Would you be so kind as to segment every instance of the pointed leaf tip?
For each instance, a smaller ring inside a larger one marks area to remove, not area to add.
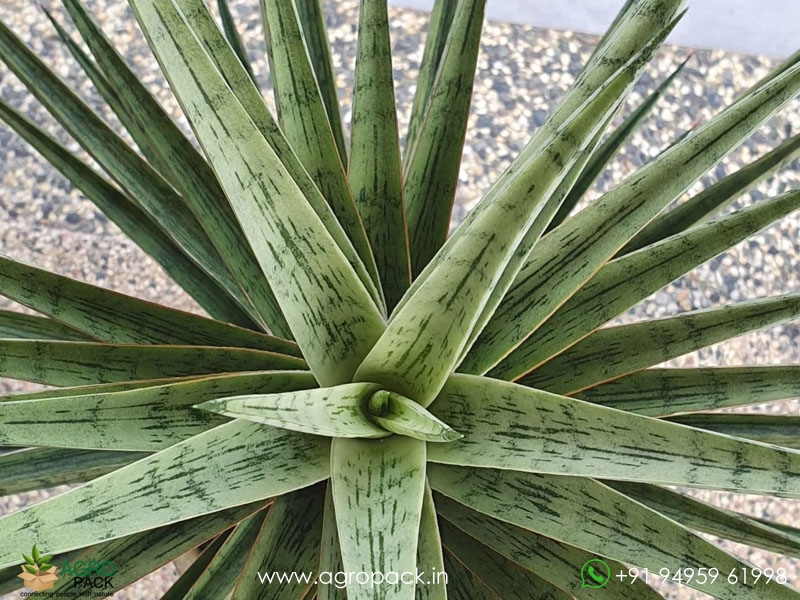
[[[418,403],[397,393],[381,390],[372,395],[367,404],[367,410],[375,422],[388,431],[401,435],[429,442],[452,442],[460,439],[464,436],[457,432],[444,422],[434,416]]]

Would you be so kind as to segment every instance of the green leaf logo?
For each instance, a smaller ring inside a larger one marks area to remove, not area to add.
[[[35,543],[30,555],[22,554],[25,564],[21,565],[22,569],[18,577],[24,580],[26,587],[36,592],[53,588],[58,578],[56,574],[56,569],[49,563],[53,560],[53,555],[42,555]]]
[[[22,555],[26,564],[25,566],[26,570],[32,574],[36,575],[38,571],[46,571],[53,567],[49,564],[53,557],[52,555],[48,555],[42,556],[35,543],[31,551],[32,556],[29,556],[23,553]]]

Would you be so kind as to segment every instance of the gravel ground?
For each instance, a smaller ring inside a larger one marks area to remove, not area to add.
[[[12,133],[0,126],[0,210],[5,218],[0,230],[0,253],[84,280],[177,307],[197,310],[196,306],[110,222]],[[590,54],[598,39],[593,36],[490,22],[485,31],[453,223],[460,221],[546,118]],[[796,213],[660,291],[618,320],[624,323],[752,298],[800,290],[800,243]],[[597,184],[592,199],[622,180],[694,124],[708,120],[776,65],[773,59],[699,50],[655,111]],[[673,366],[798,363],[798,328],[790,324],[722,343],[672,362]],[[115,122],[66,53],[35,3],[0,0],[0,17],[100,112]],[[88,0],[86,4],[100,16],[103,27],[177,118],[177,105],[165,86],[123,0]],[[414,11],[392,9],[391,14],[401,129],[405,128],[421,56],[426,16]],[[357,3],[352,0],[327,1],[328,15],[345,121],[350,120],[350,92],[354,62]],[[796,101],[689,190],[694,193],[767,151],[800,127],[800,104]],[[722,506],[788,524],[799,522],[799,502],[737,494],[695,493]],[[0,65],[0,94],[77,151],[77,145],[64,135],[15,78]],[[665,46],[636,88],[622,114],[631,110],[690,53],[686,48]],[[232,1],[234,11],[247,26],[245,40],[254,62],[256,75],[265,90],[269,87],[255,2]],[[797,186],[800,172],[798,161],[735,203],[738,208]],[[176,574],[171,565],[114,598],[156,599]],[[729,543],[725,546],[757,564],[789,568],[791,582],[800,586],[799,563]],[[0,514],[39,501],[60,489],[0,498]],[[797,411],[796,402],[759,407],[763,411]],[[0,380],[4,390],[30,389],[30,385]],[[673,598],[702,598],[702,594],[682,591]],[[56,0],[43,0],[62,18]],[[0,300],[0,309],[14,305]]]

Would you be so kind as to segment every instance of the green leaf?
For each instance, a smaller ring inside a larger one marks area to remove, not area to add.
[[[269,372],[217,376],[107,393],[95,393],[81,396],[44,398],[29,400],[0,402],[0,444],[20,443],[33,446],[140,451],[157,451],[226,422],[227,419],[191,408],[195,403],[245,391],[258,390],[265,393],[313,387],[317,384],[309,372]]]
[[[329,474],[329,443],[322,438],[262,427],[245,421],[233,421],[184,441],[84,485],[0,519],[0,537],[10,541],[0,551],[0,566],[11,564],[19,553],[20,539],[34,538],[56,553],[104,540],[126,536],[208,513],[245,504],[298,489],[327,478]]]
[[[662,596],[639,579],[631,583],[612,578],[604,588],[581,587],[581,569],[586,562],[597,557],[593,554],[482,514],[437,493],[434,497],[440,515],[447,522],[441,524],[445,539],[455,537],[460,532],[474,538],[497,553],[535,574],[570,595],[589,600],[662,600]],[[615,561],[606,560],[612,573],[627,572],[627,567]]]
[[[257,83],[247,52],[246,48],[240,35],[234,18],[231,12],[228,0],[218,0],[217,4],[223,27],[225,37],[245,70],[256,85]]]
[[[4,25],[0,22],[0,58],[18,77],[77,141],[119,184],[123,189],[138,201],[143,209],[164,228],[168,235],[187,251],[203,270],[223,285],[225,290],[239,301],[245,311],[250,305],[226,265],[185,202],[166,181],[133,150],[81,100]]]
[[[339,106],[336,78],[332,62],[331,45],[325,23],[325,15],[321,0],[293,0],[298,15],[298,19],[314,73],[321,94],[336,143],[341,161],[346,169],[348,165],[347,152]]]
[[[186,15],[190,15],[191,34],[202,46],[258,130],[273,150],[311,206],[377,304],[382,305],[381,295],[353,245],[327,201],[303,166],[284,134],[267,108],[261,94],[229,46],[203,2],[198,0],[175,0],[174,5]]]
[[[52,560],[53,556],[51,555],[44,555],[46,556],[41,556],[38,562],[41,564],[48,564],[53,561]]]
[[[678,12],[684,0],[653,0],[646,4],[642,2],[626,4],[620,16],[620,26],[604,36],[597,51],[545,124],[537,130],[524,150],[487,192],[483,199],[446,241],[442,251],[436,255],[412,285],[412,291],[416,290],[434,270],[449,251],[470,229],[469,225],[499,196],[528,196],[540,183],[537,162],[541,153],[567,123],[575,118],[610,81],[629,71],[633,81],[667,34],[681,17]],[[540,212],[540,222],[530,229],[521,244],[521,250],[513,261],[523,261],[554,213],[568,188],[557,186]],[[620,92],[617,102],[601,110],[594,106],[590,112],[602,123],[601,129],[605,130],[609,121],[625,94]],[[583,150],[579,152],[575,164],[580,165],[599,140],[598,131]],[[562,174],[562,185],[574,176],[571,168]],[[496,293],[496,303],[503,295]],[[497,305],[492,303],[490,314]]]
[[[0,496],[3,496],[62,485],[84,482],[99,477],[147,456],[148,453],[98,451],[41,448],[20,450],[0,456]]]
[[[94,85],[96,90],[116,115],[125,129],[130,135],[149,163],[171,184],[176,185],[176,180],[161,156],[153,146],[146,132],[147,124],[136,120],[132,115],[109,80],[96,63],[59,23],[49,11],[43,8],[43,11],[55,29],[58,36],[85,74]]]
[[[317,590],[318,600],[347,600],[347,592],[342,582],[336,580],[336,574],[344,572],[336,520],[331,481],[329,480],[326,487],[324,510],[320,546],[320,559],[318,573],[331,573],[333,578],[330,582],[326,581],[318,581]]]
[[[412,400],[394,392],[378,391],[369,398],[368,409],[371,419],[380,425],[387,431],[429,442],[450,442],[460,439],[461,435],[431,414],[420,405]]]
[[[478,578],[470,571],[450,552],[444,552],[444,564],[448,577],[448,598],[451,600],[501,600],[501,598],[495,594],[487,587],[485,583]]]
[[[494,313],[503,300],[505,294],[512,284],[519,270],[524,263],[556,209],[572,187],[589,159],[591,151],[597,146],[604,132],[611,121],[616,108],[612,106],[607,111],[608,116],[589,143],[576,154],[576,159],[566,171],[564,176],[554,190],[549,196],[539,212],[534,223],[529,229],[519,245],[518,249],[506,268],[498,284],[493,291],[470,335],[469,340],[462,354],[465,360],[469,360],[469,354],[475,354],[474,345],[484,328],[492,321]],[[460,366],[460,370],[469,371],[469,366]],[[654,43],[651,48],[656,48]]]
[[[422,124],[437,74],[441,65],[448,37],[452,27],[460,0],[434,0],[433,8],[428,21],[426,41],[416,81],[416,86],[405,143],[404,156],[404,163],[406,167],[416,143],[420,128]]]
[[[155,344],[193,344],[209,346],[240,347],[270,351],[300,357],[300,351],[293,343],[266,335],[108,290],[17,262],[0,256],[0,294],[56,319],[102,341],[114,343]]]
[[[325,483],[284,495],[276,499],[271,508],[249,555],[247,563],[239,579],[231,600],[302,600],[310,583],[301,579],[304,575],[314,572],[319,564],[319,541],[322,530]],[[296,574],[288,581],[279,581],[277,575]],[[261,583],[260,576],[274,575],[275,579]]]
[[[202,378],[202,376],[177,377],[134,381],[129,381],[106,384],[76,386],[46,389],[34,392],[16,393],[0,396],[0,402],[58,398],[69,398],[97,394],[110,393],[187,381]]]
[[[592,187],[599,175],[605,170],[612,159],[644,121],[652,112],[658,102],[675,79],[681,72],[694,55],[692,53],[616,128],[600,146],[595,149],[585,167],[548,226],[545,233],[549,233],[564,221]]]
[[[24,565],[24,569],[29,573],[33,575],[38,575],[38,569],[30,566],[28,565]]]
[[[153,143],[147,131],[148,123],[137,120],[131,112],[112,83],[90,55],[84,51],[83,47],[74,41],[69,33],[63,28],[49,11],[43,9],[62,42],[88,78],[93,83],[96,90],[118,118],[123,127],[130,135],[149,164],[167,181],[176,188],[178,183],[173,173]],[[116,52],[112,45],[111,51]],[[162,110],[159,104],[157,110]],[[178,130],[179,136],[183,134]],[[123,63],[126,69],[127,64]]]
[[[410,263],[405,214],[393,77],[387,4],[384,0],[362,0],[360,7],[358,45],[355,74],[351,139],[351,160],[348,175],[354,198],[365,227],[375,258],[389,313],[397,303],[410,285]],[[316,4],[318,0],[304,0],[304,3]]]
[[[160,600],[182,600],[206,569],[211,562],[217,555],[219,550],[228,538],[230,531],[225,531],[216,537],[213,542],[204,549],[200,555],[180,576],[163,595]]]
[[[712,185],[682,204],[658,216],[635,236],[618,254],[621,255],[629,253],[686,230],[700,222],[709,215],[727,206],[743,193],[769,177],[796,158],[800,153],[800,135],[796,135],[765,155]]]
[[[504,600],[568,600],[573,597],[540,577],[492,550],[444,520],[441,527],[445,548],[488,587]]]
[[[743,367],[683,369],[649,369],[611,381],[575,394],[577,398],[630,412],[651,416],[664,416],[678,413],[702,411],[790,399],[800,397],[800,366],[745,366]]]
[[[215,598],[227,598],[234,589],[239,578],[253,551],[253,547],[261,530],[267,514],[267,509],[256,513],[250,517],[239,523],[206,570],[202,573],[195,584],[182,600],[205,600]]]
[[[445,241],[449,228],[470,108],[486,0],[461,0],[455,12],[432,86],[413,146],[407,146],[405,178],[405,201],[410,246],[412,274],[419,275]]]
[[[416,587],[416,600],[447,600],[447,574],[444,567],[442,542],[438,525],[436,511],[430,486],[426,482],[425,487],[421,514],[417,552],[417,568],[425,583]]]
[[[78,0],[62,0],[89,47],[128,111],[138,123],[144,124],[144,130],[152,146],[167,166],[178,189],[210,240],[218,250],[228,268],[261,318],[275,334],[286,338],[291,336],[290,330],[250,247],[244,243],[242,230],[213,170],[137,77]]]
[[[783,296],[740,303],[725,307],[691,312],[677,316],[597,330],[569,349],[520,379],[521,384],[563,394],[572,393],[663,362],[701,348],[762,328],[775,325],[796,318],[800,312],[800,294],[788,294]]]
[[[557,185],[583,146],[591,141],[608,106],[617,101],[620,93],[628,84],[634,64],[626,66],[591,99],[576,116],[565,124],[529,165],[536,177],[532,188],[525,186],[529,193],[507,193],[481,202],[489,202],[472,221],[465,222],[466,230],[456,243],[442,251],[441,259],[418,287],[412,287],[393,315],[389,325],[356,373],[356,380],[376,382],[425,406],[429,404],[460,360],[474,329],[487,305],[500,298],[521,265],[518,254],[520,244],[535,221],[548,189]]]
[[[368,438],[386,437],[390,433],[372,422],[367,416],[366,407],[369,397],[380,389],[376,384],[353,383],[329,388],[311,389],[281,393],[248,395],[217,398],[195,406],[196,408],[233,418],[246,419],[253,422],[312,434],[333,437]]]
[[[333,495],[344,568],[344,572],[391,573],[413,572],[417,564],[417,543],[424,494],[426,450],[425,442],[401,436],[392,436],[381,440],[334,439],[331,448],[331,472]],[[374,586],[366,585],[350,586],[347,591],[349,600],[414,600],[416,587],[412,584],[382,582]]]
[[[790,534],[756,519],[743,514],[723,509],[661,487],[629,482],[610,482],[606,484],[638,502],[685,526],[698,531],[770,551],[796,557],[800,556],[800,536],[797,532]]]
[[[254,512],[265,505],[262,501],[227,510],[221,511],[102,543],[81,554],[77,559],[86,562],[102,557],[114,561],[116,569],[113,580],[115,590],[125,587],[165,565],[207,540],[219,534],[238,522],[249,517]],[[61,578],[53,592],[55,597],[63,596],[75,590],[75,582],[73,578]],[[92,597],[92,589],[83,589],[79,591],[80,595]]]
[[[592,108],[589,113],[598,112],[600,127],[595,130],[594,136],[581,146],[575,154],[575,158],[559,182],[541,206],[533,223],[528,229],[517,250],[507,265],[498,285],[494,289],[483,311],[470,336],[467,348],[471,350],[476,340],[487,324],[491,322],[495,311],[502,302],[505,294],[511,286],[535,245],[583,171],[621,104],[646,65],[678,22],[678,17],[661,30],[656,37],[649,42],[615,77],[628,81],[627,86],[618,95],[616,102],[605,106],[604,110]],[[513,187],[511,186],[502,193],[526,195],[530,195],[529,189],[524,187],[531,181],[525,177],[521,177]],[[535,182],[536,171],[529,174]]]
[[[31,557],[23,553],[22,555],[24,560],[29,564],[35,566],[36,564],[36,560]]]
[[[353,270],[270,146],[265,141],[197,41],[189,27],[169,0],[134,0],[132,4],[158,58],[212,163],[219,166],[218,176],[231,201],[268,280],[273,283],[276,295],[294,335],[320,383],[329,386],[352,381],[353,373],[384,328],[383,317]]]
[[[90,337],[74,329],[47,317],[37,316],[2,310],[0,314],[0,338],[36,340],[89,341]],[[0,263],[4,258],[0,256]]]
[[[640,301],[707,260],[731,247],[800,207],[800,191],[785,194],[711,223],[697,227],[652,245],[641,251],[629,254],[606,264],[575,294],[489,373],[494,378],[513,380],[563,351]],[[477,344],[461,367],[464,372],[479,372],[485,369],[486,361],[478,362],[484,354],[484,346]]]
[[[800,64],[764,86],[753,90],[717,117],[659,156],[622,183],[548,235],[541,239],[479,340],[487,348],[491,348],[493,362],[509,353],[567,300],[640,229],[729,151],[796,94],[800,86]]]
[[[431,408],[431,412],[465,435],[463,440],[450,444],[430,444],[427,457],[433,462],[466,466],[516,470],[528,472],[636,481],[797,497],[800,493],[800,453],[611,409],[497,380],[455,374]]]
[[[244,326],[254,327],[254,322],[217,282],[199,267],[193,260],[144,209],[45,133],[37,126],[0,100],[0,118],[32,146],[54,167],[60,172],[146,253],[152,257],[168,274],[214,318]]]
[[[294,0],[261,0],[263,19],[279,121],[289,143],[329,203],[377,286],[380,287],[380,282],[366,233],[356,208],[323,99],[310,59],[309,53],[302,33]],[[309,3],[318,0],[304,0]],[[311,29],[317,26],[308,24]]]
[[[750,439],[769,444],[800,450],[800,418],[791,416],[756,414],[737,414],[698,413],[690,415],[681,415],[669,417],[665,420],[670,422],[683,424],[688,426],[712,431],[730,436]]]
[[[41,554],[36,544],[34,543],[32,550],[32,557],[34,561],[34,562],[38,563],[39,560],[41,556]]]
[[[302,359],[262,351],[215,347],[159,345],[144,346],[31,340],[3,340],[0,358],[0,376],[57,386],[76,386],[80,385],[231,372],[306,369]]]
[[[477,470],[432,465],[430,469],[431,485],[438,491],[457,501],[483,513],[556,540],[626,564],[634,564],[655,574],[664,567],[673,573],[688,567],[696,569],[712,565],[724,574],[746,566],[735,558],[696,534],[604,485],[588,478],[550,476],[485,469]],[[694,577],[684,584],[722,599],[761,597],[790,598],[800,597],[797,593],[776,585],[750,581],[733,586],[722,577],[703,583]]]

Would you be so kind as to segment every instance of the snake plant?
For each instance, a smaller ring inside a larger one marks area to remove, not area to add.
[[[265,103],[227,3],[219,0],[220,25],[202,0],[129,0],[139,24],[194,133],[187,136],[140,81],[80,0],[62,0],[73,24],[49,14],[57,32],[129,136],[106,123],[5,25],[0,25],[0,57],[95,162],[74,154],[4,100],[0,119],[27,141],[161,266],[206,311],[204,315],[175,310],[0,257],[0,293],[38,313],[0,312],[0,376],[49,385],[47,390],[0,397],[0,494],[65,484],[81,485],[0,519],[0,592],[16,588],[20,554],[37,543],[58,567],[67,560],[113,560],[118,589],[196,548],[195,559],[163,598],[318,600],[660,598],[652,577],[660,573],[719,599],[800,599],[782,571],[758,571],[701,535],[706,533],[784,555],[800,557],[800,530],[703,503],[680,491],[690,487],[800,499],[800,447],[797,418],[717,411],[800,396],[800,366],[658,368],[673,357],[800,316],[800,294],[771,297],[625,325],[605,326],[648,295],[800,207],[800,191],[791,191],[728,214],[720,209],[799,155],[800,135],[677,206],[675,200],[800,91],[800,55],[792,57],[718,115],[677,140],[633,175],[586,206],[586,193],[670,83],[669,79],[607,136],[611,123],[649,61],[684,12],[683,0],[628,0],[561,102],[463,222],[448,236],[476,66],[486,0],[437,0],[432,14],[408,130],[398,135],[386,0],[361,0],[351,128],[344,133],[320,0],[262,0],[263,23],[277,115]],[[54,592],[69,590],[74,581],[62,575]]]

